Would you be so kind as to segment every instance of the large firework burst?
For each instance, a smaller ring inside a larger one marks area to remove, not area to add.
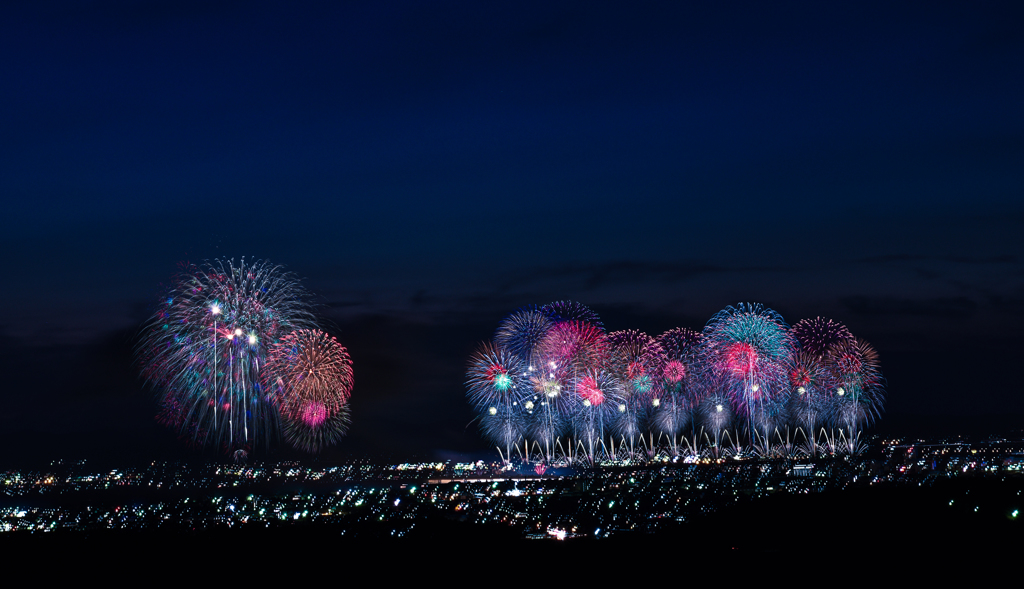
[[[608,339],[603,330],[592,324],[580,321],[560,322],[551,327],[537,348],[538,365],[534,371],[534,383],[537,390],[544,393],[561,411],[572,412],[574,402],[579,400],[578,395],[566,394],[579,377],[591,369],[603,366],[608,356]]]
[[[199,445],[222,445],[228,452],[269,441],[277,431],[277,409],[274,395],[262,387],[262,375],[270,346],[295,329],[313,327],[313,316],[305,292],[293,275],[266,261],[247,262],[244,258],[240,262],[216,260],[201,267],[189,266],[181,273],[160,309],[148,323],[138,350],[145,377],[161,394],[162,419]]]
[[[789,393],[788,371],[794,343],[784,321],[778,313],[759,304],[740,303],[737,307],[728,307],[715,315],[706,326],[704,332],[707,356],[724,388],[723,392],[731,397],[734,405],[749,420],[751,427],[751,441],[754,442],[754,426],[760,430],[762,445],[770,438],[774,425],[785,408],[785,401]]]

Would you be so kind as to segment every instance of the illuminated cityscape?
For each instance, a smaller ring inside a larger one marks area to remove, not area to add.
[[[827,502],[850,505],[850,496],[871,502],[877,497],[914,497],[913,502],[945,500],[948,513],[933,514],[950,520],[968,513],[980,522],[1013,525],[1024,506],[1024,440],[991,439],[983,442],[879,440],[873,451],[859,456],[823,457],[813,460],[708,460],[690,463],[665,459],[642,463],[606,463],[593,468],[551,468],[541,474],[484,462],[433,462],[384,465],[362,460],[333,466],[291,463],[239,465],[154,462],[144,466],[97,471],[88,461],[56,462],[38,471],[9,470],[0,474],[4,496],[0,514],[0,538],[23,539],[45,535],[68,538],[92,532],[159,532],[197,535],[230,530],[241,536],[248,532],[308,532],[342,541],[432,537],[455,530],[465,538],[499,536],[509,541],[535,539],[576,541],[685,537],[691,530],[711,528],[772,503],[771,513]],[[708,537],[705,549],[723,548],[728,538]]]

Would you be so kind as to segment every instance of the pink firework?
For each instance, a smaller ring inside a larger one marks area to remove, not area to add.
[[[322,403],[317,401],[313,401],[306,404],[301,411],[301,420],[307,425],[314,428],[319,427],[328,419],[327,407]]]
[[[622,330],[608,335],[612,346],[612,368],[625,385],[627,394],[637,402],[648,399],[657,399],[663,393],[660,378],[664,374],[665,356],[664,350],[654,338],[638,330]]]
[[[595,376],[589,375],[585,375],[579,382],[577,386],[577,393],[583,400],[593,406],[599,406],[604,402],[605,398],[604,394],[601,390]]]
[[[678,360],[671,360],[666,363],[663,373],[664,378],[671,383],[678,383],[687,375],[686,366]]]
[[[725,351],[725,368],[733,375],[740,378],[746,378],[755,371],[758,359],[758,352],[749,344],[741,341],[730,344]]]
[[[572,321],[555,324],[547,333],[539,346],[539,356],[544,370],[565,374],[582,371],[603,365],[608,355],[608,340],[603,330],[589,323]]]
[[[790,370],[790,382],[793,387],[806,387],[810,385],[812,381],[812,376],[811,372],[807,366],[803,364],[797,364]]]
[[[284,426],[285,438],[296,447],[311,452],[317,452],[327,445],[335,443],[346,430],[348,417],[347,406],[353,384],[352,364],[346,349],[334,338],[319,330],[296,330],[272,346],[266,373],[272,376],[269,388],[277,394],[277,403]]]
[[[759,304],[740,303],[737,307],[727,307],[711,318],[704,330],[707,359],[713,369],[715,378],[720,380],[722,392],[732,397],[734,405],[740,414],[764,424],[781,416],[784,403],[790,391],[789,373],[795,342],[780,314]]]

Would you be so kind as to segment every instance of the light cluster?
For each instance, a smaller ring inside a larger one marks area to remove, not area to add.
[[[743,303],[720,310],[700,332],[679,327],[654,337],[634,329],[607,333],[595,312],[579,303],[561,302],[519,309],[502,321],[491,343],[482,344],[470,360],[467,375],[467,396],[478,414],[484,435],[497,445],[504,459],[583,461],[648,457],[660,454],[716,457],[748,454],[789,456],[861,451],[861,431],[878,417],[884,400],[884,383],[874,348],[855,338],[844,325],[822,318],[803,320],[790,327],[778,313],[759,304]]]
[[[348,426],[348,399],[352,388],[352,367],[347,351],[334,338],[319,330],[307,294],[293,275],[265,261],[248,262],[243,258],[240,262],[217,260],[202,267],[186,266],[146,327],[137,350],[145,378],[160,392],[160,420],[200,446],[218,445],[241,460],[254,445],[266,445],[281,432],[294,447],[314,453],[337,441]]]

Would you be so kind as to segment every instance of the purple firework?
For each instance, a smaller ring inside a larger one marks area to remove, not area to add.
[[[884,400],[884,381],[879,368],[877,352],[868,343],[861,340],[856,340],[832,347],[826,359],[826,366],[833,422],[837,425],[846,429],[851,440],[856,436],[863,425],[870,425],[879,415],[882,409]]]
[[[842,324],[833,320],[820,317],[812,319],[805,319],[798,322],[792,327],[791,331],[800,349],[820,357],[826,354],[830,348],[840,344],[851,342],[855,339],[848,329]]]
[[[580,303],[572,301],[558,301],[541,307],[540,311],[548,317],[551,321],[556,323],[563,322],[584,322],[589,323],[600,329],[604,330],[604,326],[596,312],[584,305]]]
[[[535,359],[534,354],[537,347],[544,338],[552,326],[552,322],[546,315],[536,308],[524,308],[513,313],[504,319],[499,326],[494,338],[494,343],[515,355],[528,365],[532,365]]]

